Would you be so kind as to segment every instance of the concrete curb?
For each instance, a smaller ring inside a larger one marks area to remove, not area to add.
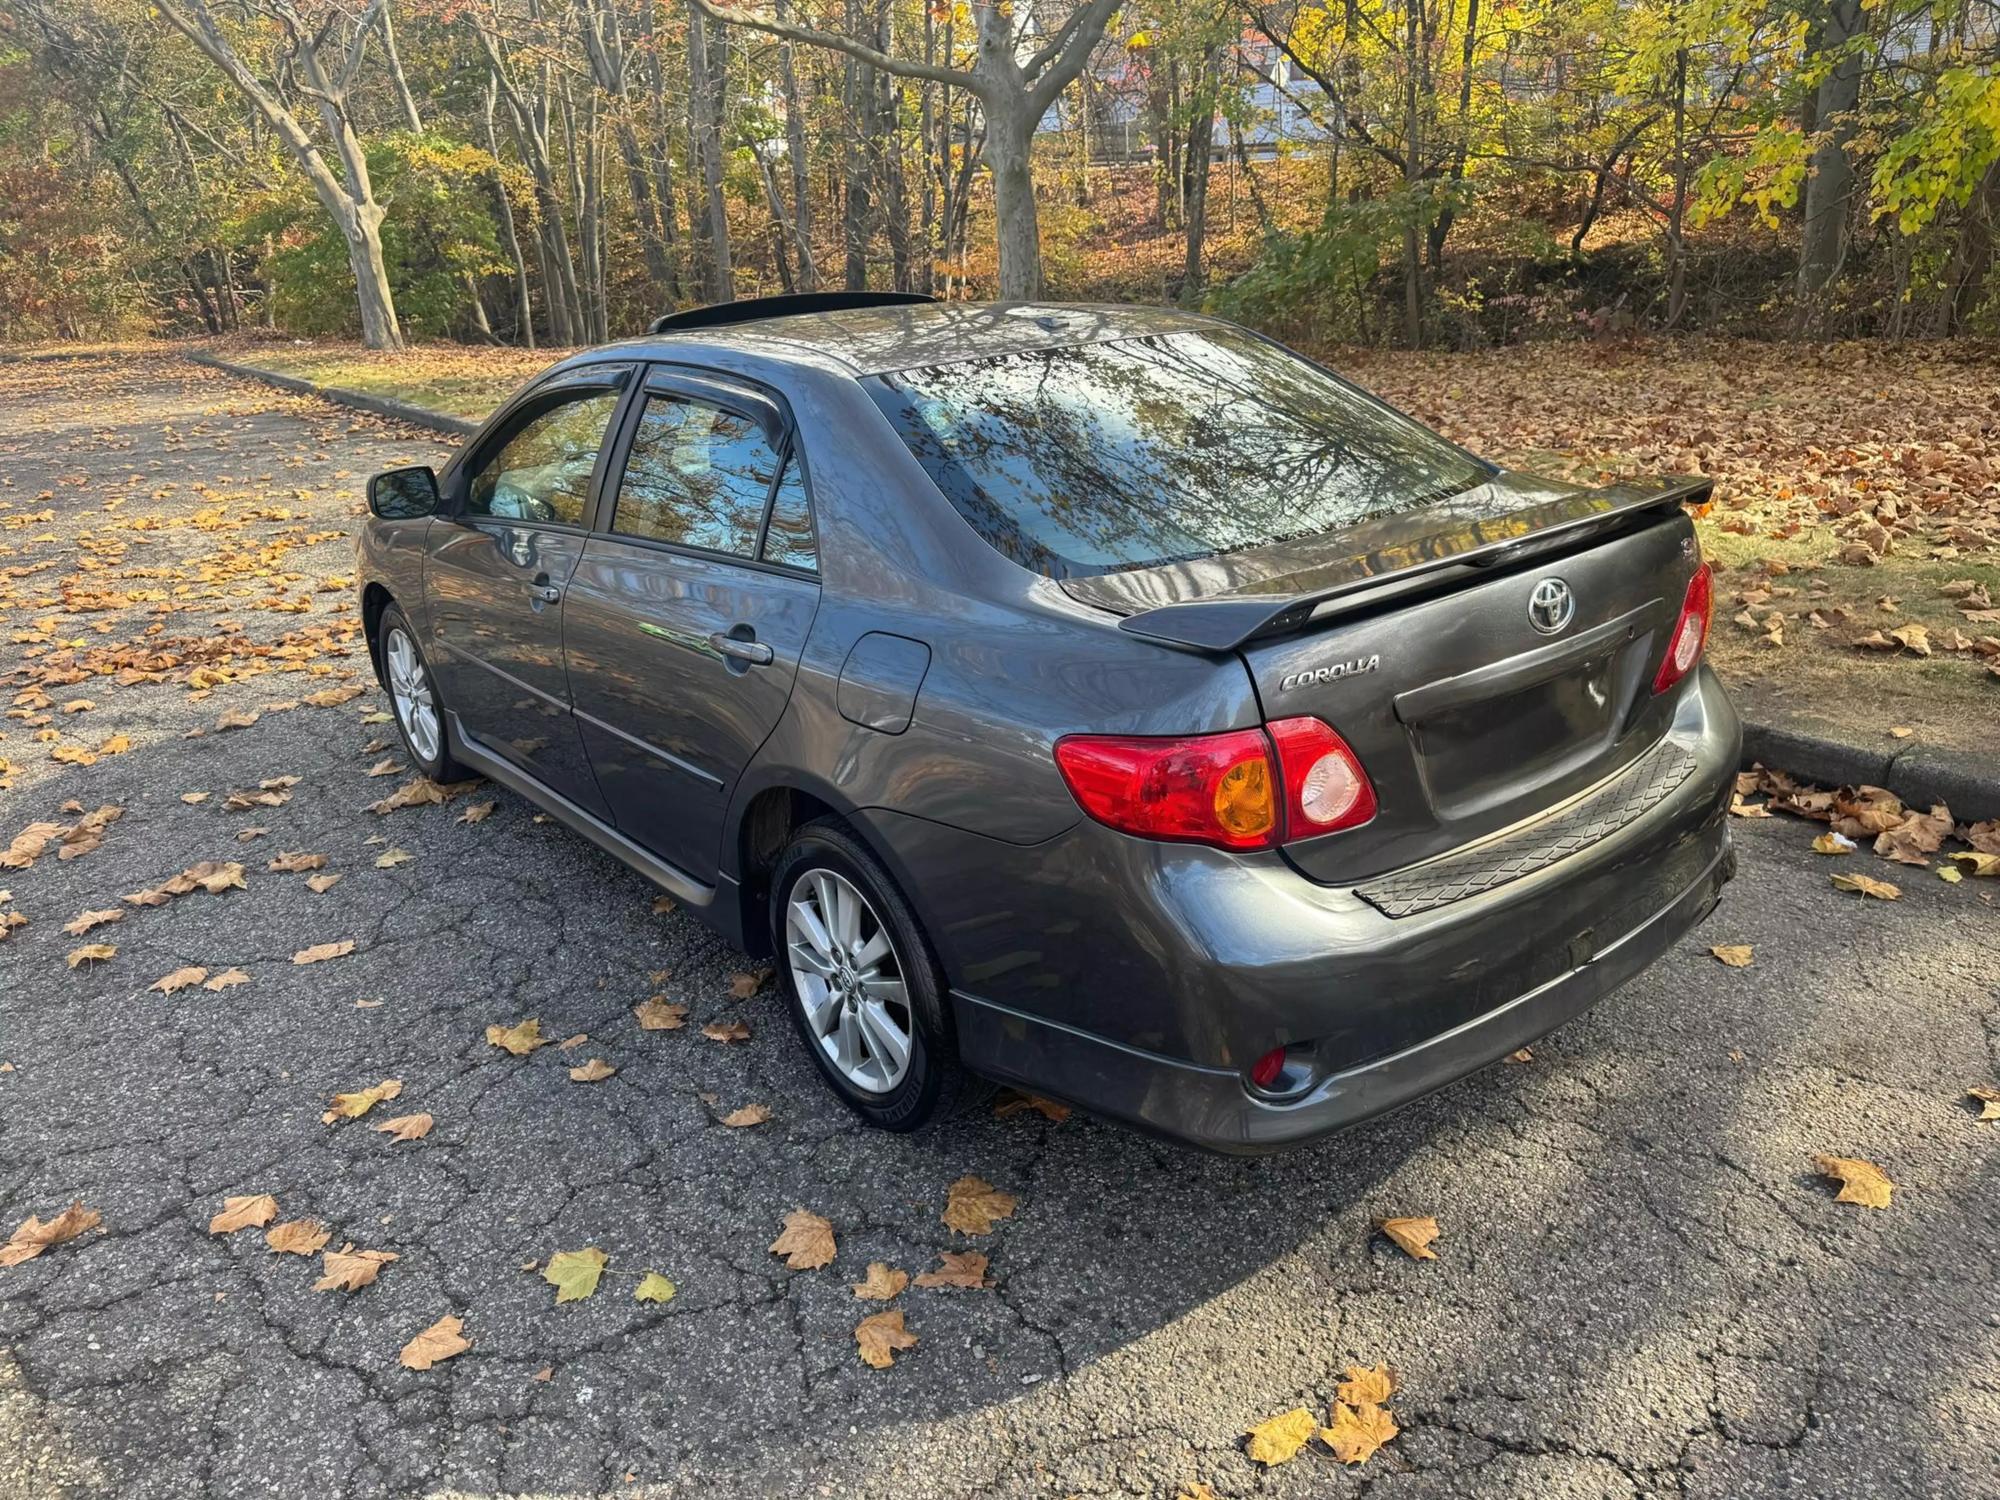
[[[415,425],[455,437],[465,437],[477,432],[481,424],[394,399],[320,384],[305,379],[222,359],[199,350],[182,350],[183,358],[237,377],[255,380],[293,393],[313,396],[355,409]]]
[[[2000,751],[1986,755],[1916,745],[1890,749],[1868,749],[1779,725],[1744,722],[1743,768],[1758,764],[1821,785],[1873,785],[1887,788],[1912,807],[1946,803],[1956,818],[1966,822],[2000,818]],[[311,381],[221,359],[200,351],[186,350],[185,358],[221,371],[456,436],[470,436],[480,424],[388,398],[319,385]]]

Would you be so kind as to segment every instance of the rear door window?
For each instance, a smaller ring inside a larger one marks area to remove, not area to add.
[[[866,382],[872,396],[945,496],[987,542],[1022,566],[1054,578],[1084,576],[1206,556],[1317,534],[1425,504],[1479,484],[1494,471],[1469,454],[1300,357],[1244,332],[1201,329],[1093,344],[1019,352],[875,376]]]
[[[779,457],[758,422],[726,408],[688,397],[651,393],[640,416],[615,503],[611,529],[620,534],[748,558],[756,557],[763,519],[779,467]]]

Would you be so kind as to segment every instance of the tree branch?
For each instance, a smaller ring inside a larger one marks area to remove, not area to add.
[[[703,15],[722,24],[748,27],[779,38],[839,52],[897,76],[917,78],[965,89],[984,98],[989,89],[985,81],[971,72],[933,64],[900,59],[842,35],[792,23],[721,10],[709,0],[691,0]]]

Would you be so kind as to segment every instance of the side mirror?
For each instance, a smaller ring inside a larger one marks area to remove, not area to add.
[[[420,518],[434,514],[441,503],[436,473],[429,466],[415,466],[375,474],[368,483],[368,500],[371,511],[379,518],[392,520]]]

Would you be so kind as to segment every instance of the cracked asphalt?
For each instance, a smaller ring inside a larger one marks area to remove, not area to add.
[[[745,962],[620,866],[502,790],[484,822],[459,823],[465,802],[372,815],[376,690],[331,708],[270,708],[367,674],[346,581],[366,473],[438,452],[430,438],[152,354],[0,366],[0,677],[9,689],[0,844],[70,801],[124,808],[95,851],[0,873],[17,926],[0,950],[0,1230],[82,1199],[104,1227],[0,1274],[0,1497],[201,1495],[1173,1496],[1199,1480],[1223,1496],[1965,1498],[2000,1495],[2000,1126],[1977,1124],[1966,1086],[2000,1082],[2000,920],[1987,883],[1865,864],[1904,887],[1893,905],[1834,892],[1803,822],[1741,821],[1742,874],[1707,925],[1593,1013],[1504,1065],[1316,1147],[1266,1161],[1212,1159],[1090,1120],[968,1114],[914,1140],[863,1131],[820,1084],[769,990],[734,1001],[729,979]],[[1243,1429],[1300,1403],[1323,1413],[1347,1364],[1393,1364],[1401,1436],[1356,1470],[1309,1453],[1266,1472],[1241,1453]],[[397,1260],[360,1293],[314,1293],[315,1265],[206,1228],[226,1195],[261,1193]],[[991,1256],[991,1291],[908,1289],[897,1301],[920,1342],[883,1371],[857,1361],[852,1284],[878,1259],[914,1274],[967,1247]],[[282,643],[264,671],[192,695],[182,665],[157,682],[103,676],[16,699],[36,674],[121,642],[194,660],[221,642]],[[247,889],[193,893],[74,938],[62,925],[203,860],[242,860]],[[393,1077],[436,1129],[414,1144],[319,1118],[331,1095]],[[948,1183],[971,1172],[1020,1197],[1017,1215],[975,1241],[939,1222]],[[798,1205],[833,1221],[840,1254],[827,1270],[788,1272],[765,1248]],[[1899,1185],[1886,1212],[1835,1203],[1813,1153],[1870,1158]],[[611,1257],[598,1295],[566,1306],[528,1266],[590,1244]],[[399,1347],[446,1313],[462,1317],[471,1351],[421,1374],[398,1366]],[[511,1058],[484,1043],[486,1025],[529,1017],[583,1046]],[[1370,1229],[1380,1216],[1429,1214],[1442,1224],[1435,1262],[1412,1261]],[[342,879],[323,895],[265,862],[289,849],[323,853]],[[693,1007],[686,1030],[641,1032],[630,1010],[656,991]],[[122,732],[133,747],[83,766],[51,760],[45,728],[86,747]],[[148,989],[186,964],[250,975],[228,991]],[[284,805],[227,811],[228,790],[298,776]],[[671,1303],[639,1305],[630,1292],[648,1269],[678,1284]],[[750,1102],[772,1108],[769,1125],[727,1130],[718,1115]],[[618,1067],[608,1082],[572,1084],[566,1070],[593,1055]],[[724,1047],[696,1028],[740,1016],[752,1041]],[[87,941],[116,943],[109,961],[67,969],[64,955]],[[184,738],[229,711],[263,710],[254,726]],[[352,955],[297,967],[295,950],[347,939]],[[1753,967],[1723,968],[1709,944],[1753,943]]]

